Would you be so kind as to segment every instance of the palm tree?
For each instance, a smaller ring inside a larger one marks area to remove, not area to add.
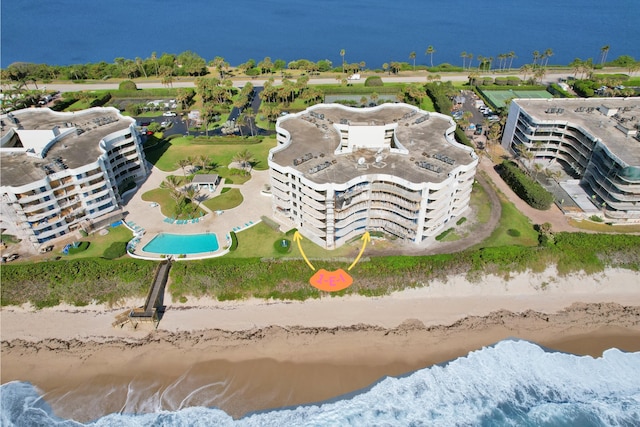
[[[209,164],[210,164],[210,160],[209,157],[203,154],[200,154],[195,160],[198,165],[201,169],[202,170],[206,170]]]
[[[415,72],[415,67],[416,53],[417,52],[413,51],[409,54],[409,59],[413,60],[413,69]]]
[[[513,51],[511,51],[507,54],[510,60],[509,65],[509,70],[511,70],[514,57],[515,59],[516,57],[515,52]]]
[[[542,83],[542,79],[545,77],[546,73],[546,69],[544,68],[537,68],[534,72],[534,80],[536,81],[540,81],[540,83]]]
[[[610,47],[609,45],[605,45],[600,49],[601,53],[601,65],[604,65],[605,61],[606,63],[606,59],[609,49],[610,51]]]
[[[430,62],[432,68],[433,66],[433,55],[436,51],[432,45],[429,45],[425,52],[425,55],[430,55]]]
[[[176,176],[174,175],[170,175],[165,178],[165,179],[160,185],[161,188],[171,190],[169,191],[177,190],[180,186],[180,182]]]
[[[467,56],[469,60],[469,62],[467,68],[470,69],[471,67],[474,55],[473,53],[468,53]]]
[[[549,48],[544,51],[545,65],[544,63],[545,68],[548,64],[549,57],[553,56],[553,50],[550,48]]]
[[[156,75],[157,78],[159,76],[158,61],[157,54],[154,50],[151,55],[151,58],[155,65]]]
[[[520,68],[520,72],[524,73],[523,74],[523,80],[526,82],[527,75],[532,71],[532,66],[528,64],[525,64]]]
[[[136,57],[135,62],[139,70],[144,74],[145,78],[149,77],[148,76],[144,67],[143,61],[140,57]]]
[[[342,58],[342,64],[343,74],[345,71],[345,56],[346,52],[345,49],[341,49],[340,51],[340,55]]]
[[[535,180],[537,180],[538,176],[538,174],[545,168],[539,163],[534,163],[533,165],[535,173]]]
[[[240,132],[240,136],[243,137],[243,127],[246,126],[247,122],[247,121],[246,117],[244,113],[242,113],[237,117],[236,124]]]
[[[463,71],[466,67],[466,63],[467,53],[468,52],[464,51],[460,53],[462,54],[460,55],[463,60]]]
[[[192,163],[187,159],[181,159],[177,161],[177,166],[178,166],[182,169],[184,177],[185,175],[186,177],[186,169],[184,169]]]
[[[233,158],[234,161],[240,163],[240,164],[243,169],[243,170],[251,166],[251,162],[253,161],[253,156],[251,152],[247,149],[244,149],[244,150],[236,154]]]
[[[252,108],[249,108],[244,111],[245,118],[246,116],[247,124],[249,125],[251,133],[251,136],[255,136],[254,135],[255,113]]]
[[[177,218],[180,214],[180,206],[183,200],[184,200],[184,196],[183,192],[178,189],[172,189],[169,194],[172,200],[174,201],[175,205],[175,215]]]
[[[185,188],[183,193],[185,198],[187,198],[189,202],[193,204],[193,201],[198,199],[198,197],[200,194],[200,189],[198,188],[194,185],[190,185],[186,187]],[[198,206],[197,204],[193,210],[194,213],[197,210]]]
[[[538,50],[535,50],[533,53],[533,64],[534,68],[537,62],[540,57],[540,54]]]

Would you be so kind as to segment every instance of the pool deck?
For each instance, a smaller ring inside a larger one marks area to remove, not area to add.
[[[183,175],[181,168],[172,172],[165,172],[153,167],[147,179],[125,204],[126,215],[125,222],[143,228],[144,232],[136,246],[132,256],[148,259],[162,259],[160,254],[149,253],[142,250],[158,233],[187,234],[215,233],[220,247],[217,251],[198,254],[191,254],[181,258],[175,255],[174,259],[197,259],[214,257],[224,255],[229,244],[227,237],[230,231],[239,231],[254,225],[260,221],[261,216],[271,216],[271,197],[263,195],[261,191],[269,181],[269,172],[252,170],[250,180],[241,185],[224,184],[224,178],[214,192],[202,191],[201,195],[207,195],[211,198],[219,195],[223,187],[238,188],[244,199],[241,205],[220,214],[211,211],[201,204],[200,208],[208,213],[197,222],[183,224],[169,223],[165,221],[166,217],[162,214],[159,206],[152,207],[152,202],[142,200],[141,196],[148,191],[159,187],[161,182],[169,175]]]

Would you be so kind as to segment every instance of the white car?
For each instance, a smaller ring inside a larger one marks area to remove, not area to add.
[[[164,112],[163,115],[165,117],[176,117],[177,115],[177,113],[176,112],[168,111],[169,112]]]

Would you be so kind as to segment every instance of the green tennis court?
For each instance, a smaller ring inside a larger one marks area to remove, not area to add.
[[[506,105],[506,101],[515,98],[534,98],[545,99],[554,97],[549,92],[542,90],[527,90],[523,91],[513,90],[485,90],[481,92],[487,100],[496,108],[504,108]]]

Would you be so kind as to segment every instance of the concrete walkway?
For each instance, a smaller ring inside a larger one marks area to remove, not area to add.
[[[228,233],[237,227],[243,229],[258,223],[262,215],[271,216],[271,198],[260,193],[269,181],[269,172],[252,170],[251,179],[242,185],[225,185],[223,179],[213,194],[204,190],[200,193],[211,198],[219,195],[223,187],[239,188],[244,200],[241,205],[235,208],[224,211],[221,215],[211,211],[201,204],[202,209],[209,212],[196,223],[178,224],[165,222],[165,217],[158,206],[153,207],[152,202],[142,200],[142,194],[159,187],[166,177],[170,175],[182,175],[182,169],[172,172],[165,172],[153,167],[150,174],[141,186],[126,203],[124,209],[128,212],[124,221],[144,229],[144,234],[136,245],[133,256],[157,259],[161,259],[161,254],[150,253],[143,251],[144,246],[150,242],[157,234],[163,232],[184,235],[206,233],[216,233],[219,245],[219,249],[215,252],[187,255],[185,259],[193,259],[220,256],[226,253],[225,247],[229,245]]]

